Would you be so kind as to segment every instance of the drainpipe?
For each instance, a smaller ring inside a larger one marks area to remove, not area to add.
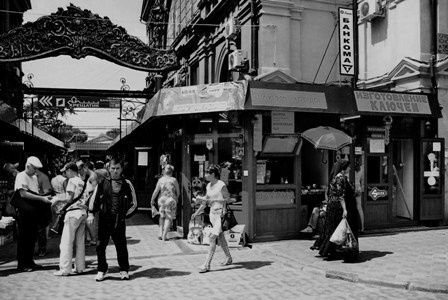
[[[251,67],[248,73],[252,76],[256,76],[258,73],[258,32],[259,28],[258,26],[259,22],[256,10],[256,1],[258,0],[251,0],[250,4],[251,6],[251,13],[250,11],[251,17]]]
[[[438,101],[437,73],[436,69],[437,51],[437,24],[438,12],[437,14],[438,0],[431,0],[430,3],[431,35],[431,42],[430,51],[431,55],[430,68],[430,72],[432,88],[432,92],[436,100]]]

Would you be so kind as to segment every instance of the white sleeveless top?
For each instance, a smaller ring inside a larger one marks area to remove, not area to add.
[[[215,210],[222,209],[225,207],[225,203],[224,198],[222,193],[222,189],[225,185],[224,181],[219,180],[212,186],[211,183],[207,183],[206,189],[207,203],[211,208],[211,210]]]

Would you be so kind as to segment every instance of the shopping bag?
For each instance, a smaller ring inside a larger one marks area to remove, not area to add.
[[[330,242],[334,243],[338,245],[341,245],[346,241],[347,237],[347,227],[349,227],[346,218],[343,218],[333,233],[330,238]]]
[[[187,242],[192,244],[196,244],[198,245],[202,244],[203,234],[203,222],[202,222],[196,218],[192,220],[191,220],[189,224],[189,231],[187,237]]]
[[[346,235],[347,235],[346,239],[341,245],[341,251],[345,253],[358,253],[359,251],[359,246],[358,242],[355,237],[350,227],[347,222]]]

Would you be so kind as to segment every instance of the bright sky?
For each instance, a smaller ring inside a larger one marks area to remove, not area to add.
[[[142,90],[145,86],[145,78],[148,73],[119,66],[108,61],[91,56],[79,60],[73,59],[68,56],[59,56],[57,57],[37,60],[21,63],[25,76],[31,72],[34,76],[32,81],[35,87],[95,89],[105,89],[120,90],[121,84],[120,79],[124,77],[131,90]],[[59,7],[66,8],[70,3],[97,14],[102,17],[107,16],[114,24],[124,27],[130,35],[136,36],[147,43],[146,29],[144,24],[140,23],[142,0],[31,0],[32,8],[24,14],[24,22],[32,22],[43,16],[56,12]],[[112,128],[119,128],[118,118],[119,114],[118,110],[108,109],[97,110],[91,109],[84,109],[76,114],[66,118],[65,122],[79,128],[84,131],[92,138]]]

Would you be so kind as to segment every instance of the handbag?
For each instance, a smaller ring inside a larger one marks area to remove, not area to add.
[[[349,228],[346,218],[343,218],[333,233],[330,238],[330,242],[335,243],[333,244],[341,245],[346,241],[347,237],[347,227]]]
[[[225,231],[229,230],[238,224],[233,212],[230,208],[229,205],[226,205],[226,211],[221,218],[222,230]]]

